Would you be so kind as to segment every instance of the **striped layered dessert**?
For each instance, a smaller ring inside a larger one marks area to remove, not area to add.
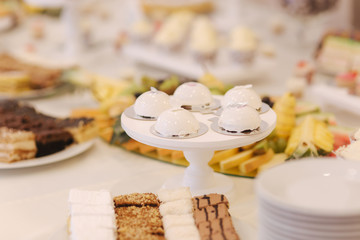
[[[35,136],[32,132],[12,129],[5,127],[0,127],[0,162],[4,162],[9,163],[26,159],[30,159],[35,157],[37,150],[35,140]]]

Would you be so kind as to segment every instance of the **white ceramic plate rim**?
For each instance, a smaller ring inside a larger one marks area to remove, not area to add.
[[[232,217],[233,225],[241,240],[257,240],[257,233],[255,228],[248,224],[234,217]],[[67,230],[67,225],[63,225],[63,226],[55,231],[49,239],[50,240],[68,240],[69,238]]]
[[[0,169],[12,169],[23,168],[39,166],[53,163],[65,160],[75,156],[85,151],[91,147],[94,143],[95,139],[82,143],[72,145],[67,148],[63,150],[47,156],[31,159],[16,162],[12,163],[0,163]]]
[[[289,211],[295,213],[299,213],[311,216],[347,217],[354,216],[360,216],[360,208],[356,208],[343,210],[335,210],[330,212],[329,210],[304,207],[292,204],[280,197],[275,195],[262,186],[262,181],[266,181],[265,179],[276,171],[278,176],[281,177],[280,170],[283,171],[297,171],[301,165],[309,165],[314,164],[313,167],[317,164],[334,164],[338,165],[337,167],[353,168],[357,168],[360,173],[360,162],[352,161],[342,161],[335,159],[330,158],[316,159],[312,159],[308,159],[298,160],[288,162],[284,164],[279,165],[260,174],[255,180],[255,189],[258,196],[263,199],[275,206],[285,211]],[[315,169],[320,171],[322,169]],[[285,184],[288,181],[284,181]]]
[[[284,224],[272,218],[265,214],[259,214],[259,218],[261,218],[262,222],[267,222],[269,227],[273,229],[277,229],[285,234],[286,232],[290,235],[302,236],[303,237],[307,239],[307,238],[316,237],[322,237],[330,239],[331,238],[336,237],[337,239],[341,239],[349,237],[360,237],[360,232],[358,231],[337,231],[317,230],[305,228],[302,228],[298,226],[294,226],[290,224]]]
[[[346,225],[348,227],[352,224],[360,224],[360,216],[354,217],[355,216],[349,217],[338,217],[330,218],[327,216],[321,217],[323,216],[314,216],[304,215],[300,213],[288,211],[281,209],[276,206],[272,205],[272,204],[261,199],[259,199],[258,202],[259,211],[261,210],[260,209],[271,212],[268,214],[272,215],[276,215],[277,217],[281,216],[281,218],[282,218],[299,223],[313,224],[314,225],[321,223],[325,224],[328,226],[333,225],[338,227],[342,225]]]

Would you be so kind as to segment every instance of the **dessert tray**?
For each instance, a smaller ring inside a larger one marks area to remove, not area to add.
[[[159,49],[149,44],[135,43],[131,43],[123,47],[124,54],[132,58],[137,62],[143,64],[180,75],[192,79],[199,79],[204,73],[204,69],[201,63],[197,62],[188,52],[177,52],[173,53],[163,51],[159,51]],[[213,63],[206,64],[206,67],[209,72],[226,83],[237,83],[252,79],[259,78],[274,68],[275,63],[273,59],[267,59],[258,55],[253,63],[249,65],[232,62],[229,58],[225,50],[220,50],[218,54],[217,60]]]
[[[47,156],[32,159],[24,160],[12,163],[0,163],[0,169],[12,169],[23,168],[39,166],[54,163],[65,160],[78,155],[86,151],[87,150],[94,144],[95,140],[91,140],[86,142],[72,145],[67,148],[63,150]]]

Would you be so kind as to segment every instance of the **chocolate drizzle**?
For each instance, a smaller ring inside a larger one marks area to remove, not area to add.
[[[229,204],[227,199],[224,195],[216,194],[209,194],[193,198],[194,208],[194,216],[195,222],[200,234],[201,239],[212,240],[239,240],[239,237],[236,232],[232,224],[231,216],[228,211]]]

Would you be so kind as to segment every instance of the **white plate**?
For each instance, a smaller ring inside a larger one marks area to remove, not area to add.
[[[68,159],[69,158],[73,157],[85,151],[91,147],[94,144],[95,140],[91,140],[80,144],[73,145],[59,152],[47,156],[26,160],[20,161],[12,163],[0,163],[0,169],[11,169],[24,168],[44,165],[53,163]]]
[[[316,159],[313,158],[304,160],[291,161],[271,169],[259,175],[256,181],[256,188],[258,196],[263,200],[285,211],[293,212],[310,216],[322,216],[343,217],[360,216],[360,203],[358,200],[360,197],[360,162],[350,161],[344,161],[328,158]]]
[[[241,240],[257,240],[257,234],[255,228],[249,225],[238,219],[233,217],[233,225]],[[67,229],[66,225],[58,229],[49,239],[50,240],[69,240]]]

